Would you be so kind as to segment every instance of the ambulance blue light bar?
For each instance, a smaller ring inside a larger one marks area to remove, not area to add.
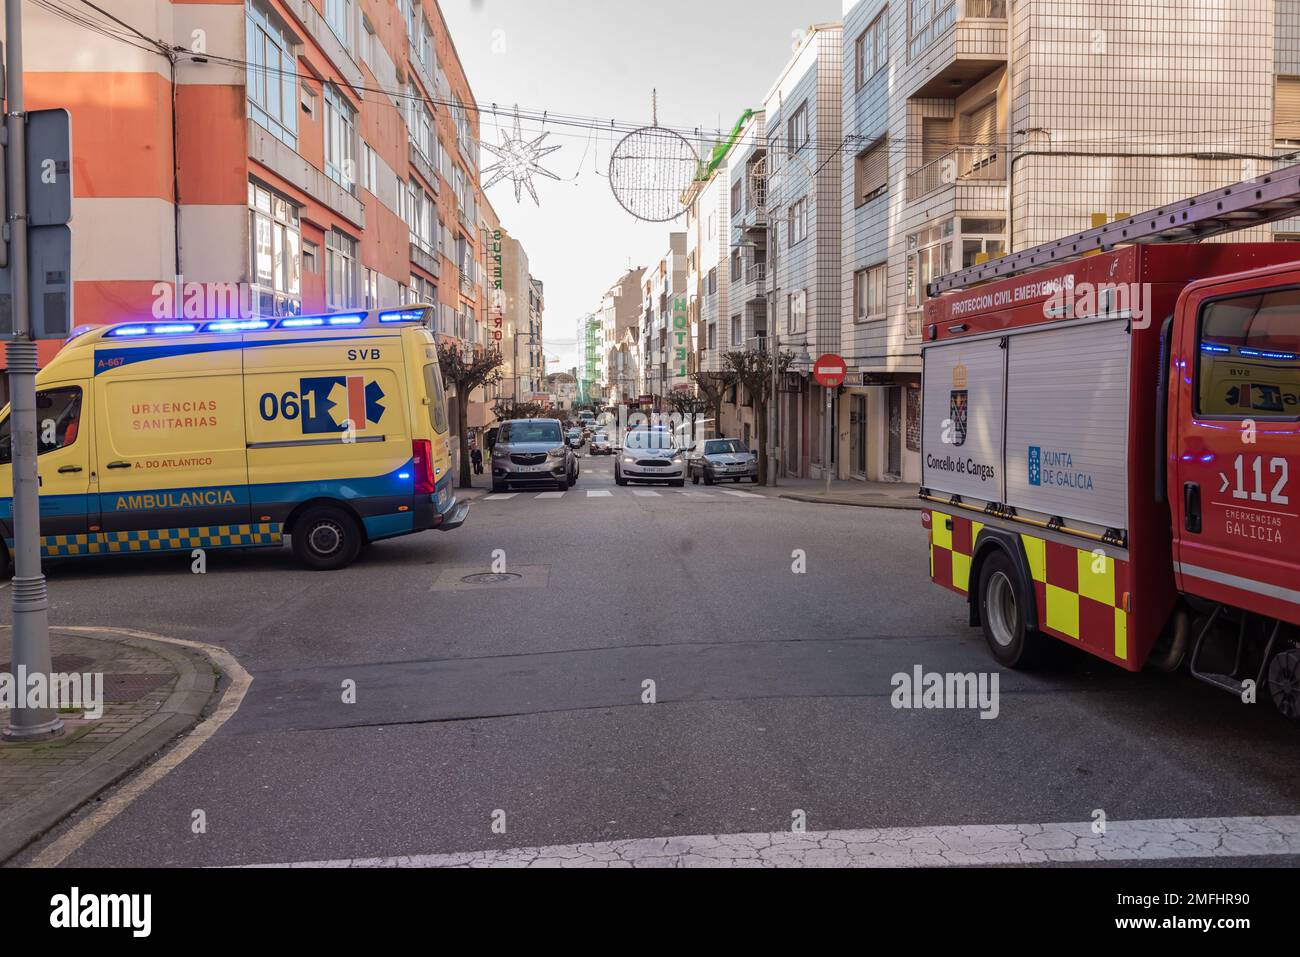
[[[421,323],[425,322],[426,308],[414,308],[412,309],[385,311],[379,314],[379,323]]]

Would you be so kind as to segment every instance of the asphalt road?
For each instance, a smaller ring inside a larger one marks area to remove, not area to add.
[[[254,676],[239,713],[209,741],[66,860],[77,866],[223,865],[420,854],[661,836],[788,830],[795,810],[806,812],[808,830],[1089,820],[1099,808],[1112,820],[1294,814],[1300,806],[1300,733],[1263,706],[1248,708],[1183,676],[1128,675],[1064,647],[1036,674],[1001,672],[998,717],[983,721],[976,710],[902,710],[891,707],[891,676],[902,671],[993,672],[995,667],[959,598],[929,584],[924,534],[916,512],[815,505],[690,486],[641,495],[613,485],[610,459],[584,459],[580,483],[560,498],[490,496],[476,503],[464,528],[377,544],[345,572],[302,572],[287,551],[209,554],[207,574],[191,574],[188,557],[85,561],[51,568],[52,623],[132,628],[221,645]],[[472,586],[463,577],[492,571],[496,557],[517,580]],[[206,812],[207,834],[190,833],[195,808]],[[343,704],[342,686],[356,682],[356,704]],[[492,829],[495,811],[505,811],[506,834]],[[642,703],[646,680],[654,682],[655,704]],[[806,573],[793,571],[796,549],[805,553]]]

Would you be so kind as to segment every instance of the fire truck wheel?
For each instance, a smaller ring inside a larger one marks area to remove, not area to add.
[[[1269,666],[1267,679],[1269,692],[1275,706],[1282,715],[1292,720],[1300,720],[1300,649],[1293,648],[1277,653]]]
[[[1022,586],[1015,564],[1000,548],[990,553],[981,566],[978,595],[980,618],[986,640],[993,655],[1002,664],[1012,668],[1026,668],[1034,663],[1038,646],[1037,635],[1030,632],[1026,623],[1026,615],[1021,598]]]

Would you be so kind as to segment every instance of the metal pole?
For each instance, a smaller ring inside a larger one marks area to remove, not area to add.
[[[21,0],[6,0],[5,11],[8,50],[6,122],[7,134],[10,250],[14,335],[6,349],[11,401],[10,413],[13,490],[12,510],[14,539],[12,597],[13,623],[13,672],[19,694],[5,737],[9,740],[30,740],[61,735],[64,725],[53,708],[25,708],[26,678],[36,674],[50,675],[52,670],[46,584],[41,568],[36,398],[37,348],[31,336],[28,277],[26,170]]]
[[[824,461],[826,477],[826,492],[828,496],[831,488],[832,449],[835,433],[833,420],[834,388],[825,387],[826,397],[827,443],[824,454]]]

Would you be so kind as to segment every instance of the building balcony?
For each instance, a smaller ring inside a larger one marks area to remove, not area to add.
[[[459,286],[461,294],[467,298],[471,299],[475,299],[475,287],[471,277],[462,269],[459,276]]]
[[[417,171],[436,196],[439,190],[439,178],[434,172],[431,163],[417,148],[414,143],[408,141],[408,151],[409,163]]]
[[[414,243],[409,243],[409,261],[431,274],[436,278],[441,278],[441,269],[439,257],[426,251]]]
[[[989,182],[1004,181],[1006,177],[1006,153],[998,147],[957,147],[908,174],[906,181],[906,199],[910,202],[931,194],[943,187],[962,182]]]
[[[299,153],[253,120],[248,119],[248,157],[260,164],[359,228],[365,227],[365,209],[363,203],[344,187],[328,177]]]
[[[951,98],[955,87],[967,88],[1007,62],[1007,0],[956,0],[948,25],[939,27],[938,35],[913,52],[905,83],[908,97]]]

